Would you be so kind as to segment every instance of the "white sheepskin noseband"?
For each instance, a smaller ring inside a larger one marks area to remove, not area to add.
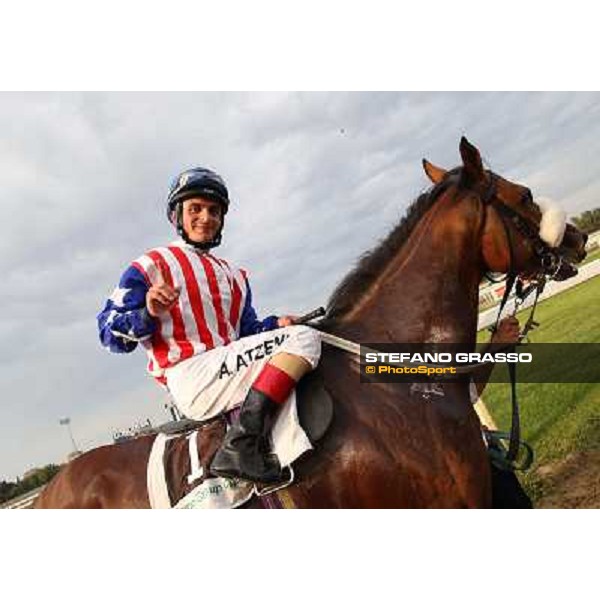
[[[557,202],[546,198],[536,198],[534,202],[539,206],[542,213],[542,218],[540,223],[539,234],[540,238],[551,247],[558,247],[561,243],[563,239],[566,227],[566,213]]]

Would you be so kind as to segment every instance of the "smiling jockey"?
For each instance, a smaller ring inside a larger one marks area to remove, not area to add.
[[[320,339],[317,332],[305,326],[294,324],[294,316],[258,318],[252,304],[252,295],[246,272],[208,251],[220,244],[224,221],[229,205],[229,194],[224,182],[215,172],[199,167],[186,170],[173,180],[167,200],[167,216],[182,239],[144,253],[128,267],[98,318],[101,343],[114,353],[132,352],[140,342],[149,356],[148,371],[161,383],[167,386],[179,410],[187,417],[197,420],[205,420],[232,409],[243,401],[239,419],[229,430],[211,466],[215,474],[266,483],[278,482],[282,476],[277,456],[269,453],[267,437],[278,408],[287,400],[299,379],[317,366],[320,356]]]

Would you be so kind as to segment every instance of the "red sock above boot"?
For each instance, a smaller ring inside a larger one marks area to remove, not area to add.
[[[297,382],[283,370],[271,364],[267,364],[262,370],[253,384],[252,388],[263,393],[276,403],[280,404],[286,401]]]

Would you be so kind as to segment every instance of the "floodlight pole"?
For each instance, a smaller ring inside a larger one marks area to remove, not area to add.
[[[75,453],[79,452],[71,429],[70,422],[70,418],[68,417],[66,418],[62,419],[58,422],[62,425],[66,425],[69,433],[70,438],[72,442]]]

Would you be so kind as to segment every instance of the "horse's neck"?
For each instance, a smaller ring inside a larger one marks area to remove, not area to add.
[[[482,275],[478,235],[478,216],[466,206],[454,206],[441,202],[429,211],[415,228],[397,256],[391,262],[374,285],[358,300],[356,308],[341,322],[340,332],[350,335],[358,342],[449,342],[474,343],[476,333],[479,283]]]

